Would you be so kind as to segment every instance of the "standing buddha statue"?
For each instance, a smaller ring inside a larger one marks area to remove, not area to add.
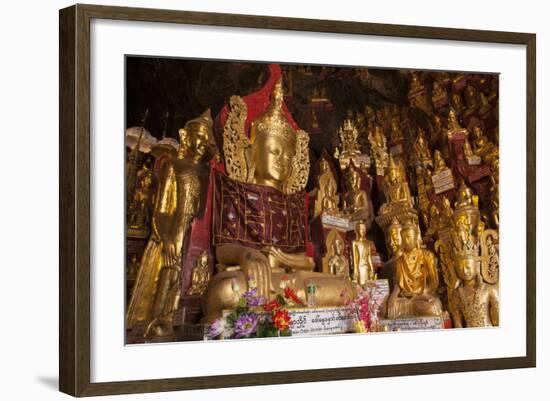
[[[369,242],[366,237],[366,226],[364,221],[358,221],[355,230],[355,238],[352,242],[351,247],[351,257],[353,269],[353,281],[358,284],[363,288],[365,288],[367,281],[376,280],[376,275],[372,260],[371,247]]]
[[[127,329],[131,329],[140,322],[148,323],[145,334],[158,336],[169,335],[172,331],[172,313],[178,306],[181,289],[181,271],[182,257],[185,253],[183,246],[191,225],[199,210],[202,188],[201,172],[211,155],[209,151],[212,141],[212,122],[209,109],[199,117],[186,123],[185,128],[180,129],[180,146],[177,158],[165,162],[157,192],[151,225],[152,232],[142,258],[140,267],[132,293],[126,316]]]

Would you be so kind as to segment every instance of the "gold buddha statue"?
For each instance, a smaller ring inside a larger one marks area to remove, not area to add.
[[[202,295],[206,288],[211,277],[209,262],[209,256],[207,251],[202,251],[196,261],[193,269],[191,281],[191,285],[187,292],[187,295]]]
[[[347,186],[348,190],[344,195],[343,204],[344,212],[350,216],[352,220],[372,220],[371,209],[367,193],[361,189],[361,175],[353,168],[349,168],[346,175]]]
[[[417,223],[411,219],[404,223],[401,233],[403,244],[402,254],[396,259],[394,287],[388,301],[388,318],[393,319],[402,317],[425,316],[440,316],[443,311],[441,302],[436,294],[439,282],[435,256],[431,251],[421,248],[420,230]]]
[[[447,125],[449,134],[449,135],[456,131],[464,130],[464,129],[460,124],[458,121],[457,111],[453,108],[449,109]]]
[[[457,199],[455,203],[455,208],[458,208],[466,206],[473,206],[477,207],[478,199],[477,195],[473,193],[472,189],[465,184],[464,180],[462,180],[458,189],[457,194]]]
[[[432,165],[432,156],[426,139],[424,130],[419,126],[417,129],[417,136],[416,140],[414,144],[414,152],[417,163],[424,167],[428,167]]]
[[[451,205],[450,201],[447,197],[443,197],[442,202],[442,210],[440,214],[440,226],[443,227],[451,227],[453,223],[453,217],[454,211]]]
[[[367,231],[365,222],[361,220],[357,222],[355,230],[355,238],[352,242],[351,246],[351,250],[353,273],[353,281],[358,284],[363,288],[365,288],[367,281],[376,280],[376,275],[372,260],[370,244],[366,237],[366,233]]]
[[[390,142],[394,145],[399,143],[403,141],[404,139],[403,133],[402,131],[400,117],[398,116],[394,116],[391,120]]]
[[[328,180],[326,185],[325,190],[323,194],[322,205],[322,213],[339,213],[338,206],[339,196],[337,192],[336,185],[335,181]]]
[[[426,233],[427,236],[432,236],[436,235],[438,230],[439,230],[441,222],[441,218],[440,213],[438,208],[435,204],[431,204],[429,210],[429,224]]]
[[[181,292],[181,268],[184,243],[190,227],[199,210],[201,187],[200,169],[205,165],[210,154],[212,135],[212,122],[209,109],[199,117],[186,123],[184,128],[180,130],[180,145],[177,158],[168,160],[164,164],[153,213],[151,224],[152,232],[142,258],[140,267],[132,293],[126,316],[127,329],[131,329],[139,323],[148,323],[145,335],[163,336],[172,333],[172,313],[177,309]]]
[[[468,138],[465,138],[463,145],[463,151],[464,155],[468,160],[468,158],[472,158],[474,156],[474,152],[473,152],[469,141]]]
[[[267,206],[264,202],[259,206],[272,208],[305,199],[304,189],[309,171],[308,134],[291,126],[283,110],[283,90],[280,78],[273,87],[270,104],[265,112],[251,123],[250,139],[244,131],[247,108],[245,101],[236,95],[230,99],[230,109],[223,133],[223,145],[225,166],[228,176],[222,179],[226,185],[238,186],[247,193],[243,207],[232,211],[233,216],[225,215],[229,229],[240,213],[239,221],[246,222],[254,218],[255,223],[242,228],[257,239],[257,244],[233,235],[226,235],[224,230],[214,233],[216,259],[222,270],[212,278],[204,296],[205,322],[210,322],[220,316],[223,310],[235,308],[242,293],[247,290],[249,279],[255,281],[258,295],[270,299],[282,293],[285,281],[305,302],[308,283],[316,286],[316,305],[321,306],[341,306],[355,296],[355,291],[349,280],[334,275],[314,272],[314,260],[302,251],[296,249],[295,244],[279,245],[286,237],[275,238],[263,228],[270,223],[269,218],[252,210],[247,210],[246,202],[260,202],[260,193],[267,197]],[[298,212],[294,209],[290,212],[277,212],[277,224],[289,229],[282,234],[289,233],[303,242],[304,227],[300,226]]]
[[[460,224],[453,236],[454,265],[461,283],[451,294],[449,305],[454,327],[482,327],[499,325],[499,293],[498,284],[491,284],[484,282],[480,270],[479,246],[477,240],[465,230],[460,230]]]
[[[138,174],[137,184],[136,185],[133,192],[133,198],[129,206],[129,211],[127,233],[128,237],[140,237],[147,238],[150,232],[149,228],[151,209],[154,203],[154,196],[153,192],[154,176],[148,165],[144,165]]]
[[[468,115],[476,111],[479,107],[478,92],[474,86],[470,85],[469,85],[465,88],[464,93],[464,95],[466,103],[466,108],[464,114]]]
[[[472,130],[473,141],[474,145],[474,152],[477,156],[481,157],[483,161],[489,164],[494,160],[498,158],[498,147],[491,142],[484,134],[483,130],[480,125],[475,125]]]
[[[388,171],[384,180],[383,188],[386,199],[386,203],[382,205],[380,209],[381,213],[385,211],[391,205],[403,203],[412,208],[413,203],[405,172],[401,162],[395,162],[393,156],[390,154]]]
[[[432,101],[434,105],[442,105],[446,104],[448,100],[447,99],[448,97],[444,82],[443,82],[439,79],[437,79],[433,81],[432,93]]]
[[[339,145],[335,148],[334,157],[338,160],[342,170],[347,169],[357,155],[361,154],[360,145],[358,141],[359,132],[353,120],[353,113],[348,110],[348,117],[343,122],[337,133],[339,140]]]
[[[341,238],[337,237],[334,241],[332,245],[332,254],[328,261],[328,266],[330,274],[331,274],[348,278],[350,276],[349,265],[348,261],[344,255],[344,244]]]
[[[338,210],[339,197],[337,193],[337,183],[329,163],[325,158],[321,158],[319,165],[319,174],[317,178],[317,194],[314,206],[314,218],[320,215],[324,212],[332,212]]]
[[[448,168],[442,155],[440,151],[439,150],[435,150],[434,155],[434,159],[433,163],[434,165],[434,169],[433,174],[435,175],[440,173],[448,169]]]
[[[375,124],[373,130],[369,134],[369,141],[371,148],[371,156],[374,160],[377,173],[377,175],[384,175],[384,171],[388,164],[389,158],[388,160],[387,142],[381,127],[379,124]]]
[[[461,95],[458,93],[452,93],[450,102],[452,108],[457,115],[461,116],[464,111],[464,107]]]

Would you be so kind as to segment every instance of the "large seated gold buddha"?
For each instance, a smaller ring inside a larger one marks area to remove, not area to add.
[[[207,323],[219,317],[222,311],[236,307],[240,297],[248,288],[249,282],[254,282],[259,295],[268,299],[282,293],[287,286],[293,289],[301,300],[306,303],[306,287],[315,286],[315,306],[341,306],[355,296],[355,288],[348,278],[315,272],[314,260],[306,254],[307,201],[304,189],[309,174],[308,135],[305,131],[294,129],[284,111],[282,84],[280,78],[273,87],[270,102],[265,112],[250,123],[250,134],[246,136],[247,103],[236,95],[230,99],[229,110],[224,126],[223,139],[223,155],[226,174],[216,172],[214,183],[213,241],[215,248],[218,272],[212,279],[204,296],[205,315]]]

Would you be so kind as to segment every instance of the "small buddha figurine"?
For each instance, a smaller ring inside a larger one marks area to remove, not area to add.
[[[445,89],[445,85],[439,79],[435,79],[433,83],[432,92],[432,101],[435,107],[441,107],[446,105],[448,101],[448,97],[447,93]]]
[[[352,160],[361,153],[360,146],[358,140],[359,132],[353,120],[353,113],[349,111],[347,112],[351,113],[351,117],[348,113],[348,118],[346,118],[337,132],[339,140],[339,144],[334,153],[334,157],[339,160],[341,168],[343,169],[347,168]]]
[[[327,180],[324,193],[323,192],[322,207],[322,213],[333,213],[338,211],[338,205],[339,197],[337,193],[336,184],[335,180]]]
[[[475,125],[472,130],[473,141],[474,145],[474,152],[477,156],[481,157],[484,162],[491,164],[491,161],[498,157],[498,148],[485,136],[483,131],[480,125]]]
[[[469,141],[468,138],[465,138],[463,145],[463,151],[464,155],[468,160],[468,158],[472,158],[474,155]]]
[[[476,327],[499,326],[499,295],[498,284],[489,284],[484,282],[480,273],[480,260],[478,246],[472,238],[468,236],[464,237],[457,235],[453,237],[454,263],[460,282],[459,286],[451,294],[451,298],[449,304],[451,314],[455,328],[468,327]]]
[[[478,95],[478,93],[475,87],[471,85],[469,85],[465,88],[464,93],[464,95],[466,103],[466,108],[464,112],[464,115],[470,115],[478,110],[479,106]]]
[[[192,274],[191,285],[187,292],[187,295],[202,295],[204,292],[210,280],[211,276],[209,264],[209,257],[207,251],[202,251],[195,263]]]
[[[349,168],[346,177],[348,190],[344,195],[343,205],[344,211],[352,217],[352,220],[362,220],[369,219],[370,215],[370,205],[367,193],[361,189],[361,175],[353,168]]]
[[[482,118],[486,118],[487,114],[491,111],[492,107],[486,95],[482,92],[480,92],[479,97],[479,101],[480,105],[479,106],[479,112]]]
[[[364,288],[367,282],[376,279],[376,275],[372,260],[370,243],[366,238],[366,231],[367,231],[365,222],[361,220],[357,222],[355,230],[355,238],[352,242],[351,247],[351,255],[353,270],[353,281]]]
[[[452,107],[449,111],[448,116],[448,120],[447,124],[448,128],[449,131],[458,130],[463,130],[463,128],[458,121],[458,118],[456,110]]]
[[[436,294],[439,282],[435,256],[431,251],[421,248],[420,230],[416,221],[411,219],[404,223],[401,233],[403,244],[402,253],[396,261],[394,287],[388,301],[388,319],[394,319],[402,317],[425,316],[440,316],[443,310],[441,302]]]
[[[452,108],[458,116],[462,115],[464,111],[464,108],[462,98],[460,94],[458,93],[452,93],[451,98],[451,106]]]
[[[386,199],[386,203],[381,208],[381,213],[387,206],[398,203],[406,203],[407,205],[412,207],[413,203],[405,173],[400,162],[395,163],[393,156],[390,155],[390,161],[387,174],[384,180],[383,188]]]
[[[433,174],[435,175],[440,173],[448,169],[448,168],[439,150],[435,150],[434,155],[434,159],[433,163],[434,165],[434,169]]]
[[[440,227],[441,221],[440,213],[439,210],[435,204],[431,204],[429,211],[429,224],[426,233],[427,236],[431,236],[435,235]]]
[[[426,139],[424,130],[420,126],[417,129],[417,137],[414,146],[415,157],[418,163],[424,167],[432,166],[432,159],[431,152],[428,146]]]
[[[333,252],[328,262],[329,270],[330,274],[346,277],[350,276],[348,259],[343,255],[344,251],[344,243],[338,236],[334,241],[332,245],[332,250]]]
[[[336,180],[328,162],[323,156],[319,163],[319,174],[317,178],[317,195],[314,207],[314,217],[318,216],[327,210],[334,210],[338,208],[338,204],[337,185]],[[330,191],[330,194],[326,194]]]
[[[402,132],[400,119],[399,116],[394,116],[391,120],[390,142],[395,145],[403,141],[404,137]]]
[[[440,214],[440,226],[443,227],[451,227],[453,224],[453,216],[454,212],[450,201],[447,197],[443,197],[442,204],[442,210]]]
[[[149,323],[144,335],[164,336],[173,332],[172,321],[173,312],[177,309],[181,293],[181,273],[182,255],[186,255],[183,247],[191,225],[199,210],[202,183],[201,174],[205,169],[209,158],[213,156],[212,147],[212,121],[209,109],[198,118],[188,121],[180,131],[180,147],[177,158],[168,160],[164,164],[155,202],[152,219],[152,232],[144,252],[126,315],[127,328],[130,329],[140,322]]]
[[[467,186],[463,180],[462,180],[457,193],[457,200],[455,203],[455,208],[458,208],[466,206],[477,206],[477,196],[473,192],[471,188]]]
[[[371,146],[371,151],[372,157],[375,161],[375,165],[377,170],[377,175],[383,175],[383,170],[387,167],[389,159],[388,158],[387,143],[386,138],[383,133],[380,124],[375,124],[373,131],[369,135],[369,142]]]
[[[154,202],[153,186],[154,178],[153,173],[145,164],[138,175],[137,184],[133,193],[133,198],[129,208],[129,215],[128,224],[130,228],[137,229],[147,228],[150,221],[150,209]]]

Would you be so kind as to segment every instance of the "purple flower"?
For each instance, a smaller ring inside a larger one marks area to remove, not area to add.
[[[233,331],[224,318],[219,318],[213,322],[210,326],[207,335],[210,338],[215,338],[219,336],[223,333],[225,338],[230,338],[233,333]]]
[[[263,305],[265,302],[265,298],[263,297],[258,297],[257,294],[257,289],[255,288],[251,288],[243,294],[243,298],[246,300],[247,306],[251,307],[255,307]]]
[[[234,328],[235,338],[240,338],[247,337],[256,332],[258,321],[258,315],[246,314],[240,317],[235,321]]]

